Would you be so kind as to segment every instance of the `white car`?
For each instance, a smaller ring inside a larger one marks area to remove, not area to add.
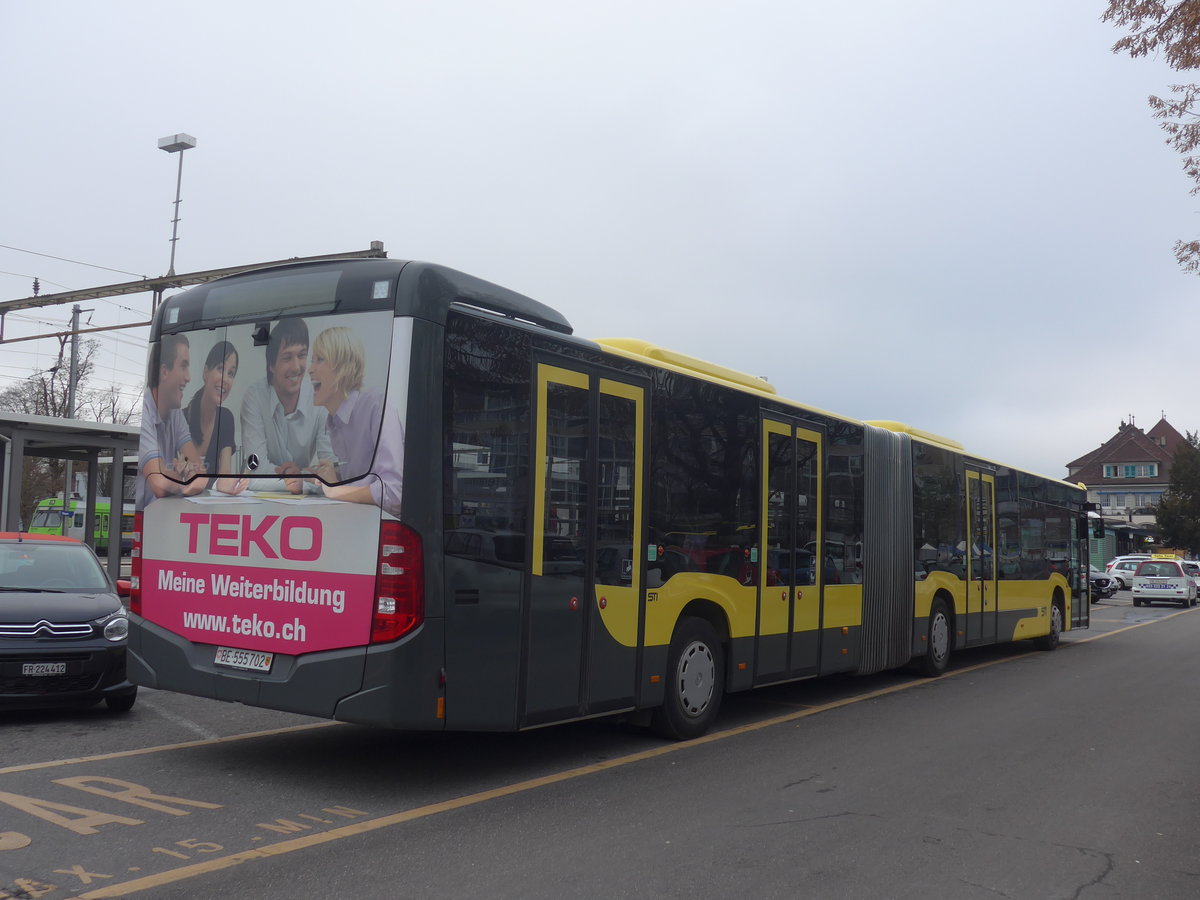
[[[1119,590],[1124,590],[1131,587],[1134,574],[1141,563],[1151,558],[1149,554],[1136,554],[1116,557],[1106,565],[1106,574],[1116,582]]]
[[[1196,606],[1198,586],[1191,576],[1185,571],[1181,561],[1168,559],[1149,559],[1141,562],[1132,578],[1133,606],[1149,605],[1156,600],[1170,600],[1178,603],[1182,607]]]
[[[1198,596],[1200,596],[1200,563],[1189,560],[1182,560],[1181,563],[1186,574],[1197,584]]]

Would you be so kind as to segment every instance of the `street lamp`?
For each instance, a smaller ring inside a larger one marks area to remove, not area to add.
[[[171,243],[172,243],[169,269],[166,275],[171,276],[175,275],[174,263],[177,238],[177,229],[179,221],[179,211],[183,156],[183,150],[196,147],[196,139],[188,134],[180,133],[161,138],[157,141],[159,149],[169,153],[179,153],[179,159],[175,205]]]

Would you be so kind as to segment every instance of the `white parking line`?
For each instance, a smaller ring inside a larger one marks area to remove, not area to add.
[[[221,736],[217,733],[204,727],[190,719],[167,709],[146,697],[147,690],[142,687],[139,698],[138,708],[148,708],[161,717],[207,740],[212,740]]]

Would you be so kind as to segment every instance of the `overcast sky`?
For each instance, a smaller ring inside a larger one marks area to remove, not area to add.
[[[6,139],[0,143],[0,301],[30,296],[32,275],[51,293],[166,273],[178,158],[156,149],[159,137],[185,131],[199,142],[184,158],[177,272],[359,249],[381,240],[391,256],[443,263],[524,293],[561,310],[582,337],[636,337],[769,378],[785,396],[859,419],[894,419],[959,440],[976,453],[1061,478],[1065,463],[1108,439],[1128,414],[1148,430],[1163,412],[1180,431],[1200,429],[1192,362],[1200,352],[1194,309],[1200,280],[1177,270],[1172,242],[1200,236],[1200,206],[1145,102],[1181,77],[1158,62],[1113,56],[1117,30],[1100,22],[1105,0],[1016,0],[986,4],[947,0],[663,2],[263,2],[205,2],[8,3],[0,14],[0,77],[6,86]],[[145,329],[108,333],[97,384],[117,380],[136,395],[144,372]],[[0,387],[56,360],[56,341],[0,344]],[[147,319],[149,294],[85,303],[94,326]],[[61,329],[71,316],[69,305],[8,315],[5,337]],[[91,263],[120,272],[67,263],[26,251]]]

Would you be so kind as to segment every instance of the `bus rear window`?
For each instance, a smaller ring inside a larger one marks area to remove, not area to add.
[[[205,476],[209,493],[267,493],[374,503],[398,515],[403,458],[403,423],[412,320],[394,318],[390,305],[382,310],[332,315],[292,315],[272,321],[249,321],[164,335],[152,350],[143,415],[138,508],[177,491],[156,490],[145,481],[147,466],[178,482],[187,482],[195,473]],[[228,287],[228,297],[243,297],[261,287],[260,302],[279,302],[294,275]],[[337,271],[299,281],[307,286],[300,297],[287,301],[289,309],[332,297]]]
[[[284,310],[290,315],[310,315],[332,312],[335,306],[341,273],[337,270],[320,273],[302,273],[243,280],[229,286],[214,285],[205,297],[202,318],[209,319],[245,318],[252,315],[268,317],[279,316]]]

